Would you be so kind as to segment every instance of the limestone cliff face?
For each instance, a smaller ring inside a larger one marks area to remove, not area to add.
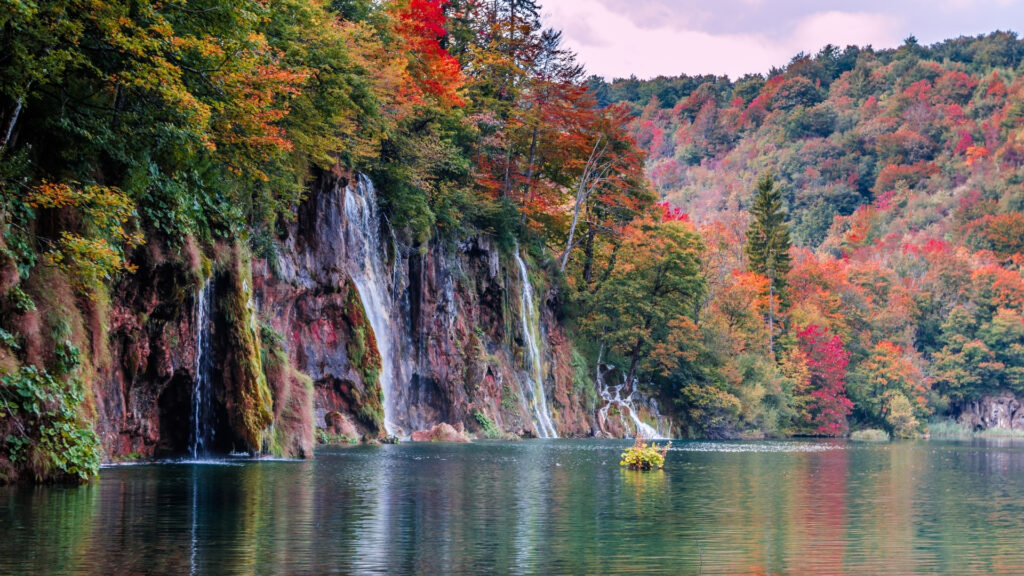
[[[531,410],[523,408],[523,392],[530,378],[522,326],[518,321],[519,291],[518,276],[510,270],[508,260],[489,239],[477,237],[452,248],[435,247],[426,254],[408,256],[410,315],[410,331],[415,357],[415,372],[411,382],[412,402],[421,407],[422,420],[415,422],[417,428],[425,428],[440,421],[464,423],[470,431],[480,431],[480,422],[476,414],[484,415],[504,431],[523,436],[538,436]],[[572,359],[571,347],[561,327],[556,321],[545,294],[540,319],[543,341],[540,374],[551,417],[560,436],[590,436],[593,429],[593,391],[589,380],[578,380],[571,367]]]
[[[980,399],[969,402],[963,407],[959,420],[960,423],[968,426],[973,430],[1002,429],[1024,430],[1024,405],[1011,392],[1004,392],[997,395],[984,396]]]
[[[347,175],[321,174],[296,216],[276,244],[276,255],[254,259],[238,244],[224,243],[204,253],[187,242],[174,251],[149,245],[135,256],[139,271],[122,281],[112,293],[105,337],[109,360],[100,366],[93,386],[96,426],[108,457],[182,455],[191,439],[191,405],[196,374],[196,299],[204,282],[214,281],[212,330],[214,451],[261,451],[301,457],[311,455],[314,429],[350,437],[378,437],[386,427],[403,436],[445,422],[482,435],[489,420],[503,432],[526,436],[538,435],[529,382],[533,378],[519,306],[523,287],[509,254],[482,236],[413,250],[396,242],[385,222],[375,230],[386,272],[378,279],[385,304],[365,302],[352,278],[369,255],[350,233],[354,226],[367,226],[346,203],[364,182]],[[597,393],[554,314],[555,293],[535,285],[541,339],[538,373],[553,424],[560,436],[591,436],[599,431],[595,422]],[[385,310],[384,329],[374,330],[370,314],[379,312]]]
[[[518,397],[524,364],[521,329],[513,320],[519,287],[496,246],[487,238],[473,238],[457,244],[435,243],[423,250],[411,250],[394,241],[384,223],[378,230],[387,272],[381,282],[388,302],[385,333],[374,333],[367,318],[368,303],[361,303],[350,276],[368,255],[346,230],[366,223],[353,221],[351,188],[370,185],[350,178],[326,174],[319,179],[281,244],[277,261],[254,263],[255,294],[261,313],[285,340],[285,348],[297,369],[312,378],[315,389],[315,426],[333,431],[377,435],[381,430],[384,407],[376,404],[383,371],[390,370],[394,378],[385,394],[390,395],[392,428],[402,436],[443,423],[462,424],[470,431],[481,432],[482,416],[494,422],[501,430],[521,435],[537,435],[531,419]],[[561,436],[591,435],[594,407],[586,408],[586,391],[573,383],[569,343],[546,305],[542,320],[547,341],[543,363],[544,385]],[[390,361],[373,352],[385,345],[393,351]]]
[[[275,413],[281,421],[293,421],[305,402],[311,407],[312,395],[304,401],[304,382],[288,369],[279,369],[275,360],[273,343],[265,345],[252,295],[252,275],[247,252],[238,245],[220,245],[208,259],[187,243],[172,257],[153,244],[133,258],[139,270],[115,286],[106,318],[94,318],[96,327],[90,333],[96,374],[91,383],[97,432],[109,459],[135,454],[151,458],[186,454],[194,433],[193,402],[197,370],[197,335],[200,329],[208,330],[208,353],[214,368],[210,373],[212,395],[208,426],[212,429],[209,449],[219,454],[240,451],[258,452],[275,447],[281,453],[297,456],[312,452],[312,432],[292,431],[293,439],[281,436],[289,427],[271,426]],[[197,297],[206,283],[210,283],[212,306],[204,328],[197,325]],[[276,411],[273,403],[275,392],[280,398]],[[287,390],[280,382],[290,382],[294,390]]]
[[[93,384],[96,414],[95,428],[108,455],[116,457],[134,453],[146,456],[158,456],[183,451],[188,442],[190,397],[196,361],[194,314],[190,313],[195,305],[196,280],[179,264],[169,259],[153,245],[134,257],[139,270],[118,285],[112,293],[107,342],[111,361],[99,367],[96,380]]]

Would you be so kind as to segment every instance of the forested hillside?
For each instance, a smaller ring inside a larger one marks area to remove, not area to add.
[[[632,130],[648,153],[647,172],[657,191],[696,224],[707,247],[701,262],[709,290],[696,316],[700,360],[695,378],[712,386],[715,394],[690,401],[682,407],[703,422],[771,432],[843,433],[850,425],[879,427],[904,437],[923,432],[929,419],[955,416],[985,395],[1024,393],[1024,282],[1020,273],[1024,255],[1024,44],[1012,33],[997,32],[983,37],[954,39],[924,48],[911,37],[897,50],[826,47],[814,56],[799,55],[783,68],[742,78],[688,77],[588,82],[601,102],[625,102],[636,115]],[[754,200],[759,178],[773,176],[779,212],[784,212],[792,247],[775,276],[780,293],[775,314],[769,312],[769,274],[752,258],[748,228],[759,210]],[[769,332],[769,317],[775,315],[774,335]]]
[[[609,413],[595,380],[598,355],[614,384],[626,370],[642,380],[657,333],[690,314],[701,287],[696,261],[700,243],[690,226],[663,219],[642,171],[643,156],[628,133],[630,117],[625,107],[599,106],[586,87],[583,67],[560,44],[559,32],[542,29],[536,2],[314,0],[147,2],[69,0],[43,3],[6,2],[0,16],[0,173],[2,241],[0,480],[90,476],[101,460],[201,453],[202,449],[309,456],[315,426],[320,441],[349,441],[448,422],[481,435],[624,434],[626,397]],[[633,262],[675,275],[663,302],[632,298]]]
[[[593,77],[540,21],[540,6],[531,0],[322,0],[14,1],[0,11],[0,221],[0,481],[90,477],[101,460],[240,452],[308,457],[319,442],[390,441],[416,433],[483,437],[632,435],[656,425],[682,436],[837,435],[871,425],[905,437],[925,432],[929,418],[955,416],[969,403],[996,392],[1024,393],[1024,170],[1024,43],[1008,33],[884,51],[827,48],[764,76],[605,81]]]

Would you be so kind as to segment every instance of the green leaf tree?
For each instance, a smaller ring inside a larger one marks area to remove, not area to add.
[[[584,330],[604,347],[606,359],[623,368],[623,373],[628,383],[667,371],[668,367],[686,359],[692,351],[679,349],[696,340],[692,315],[705,287],[697,261],[703,248],[699,237],[688,224],[681,222],[655,222],[648,218],[624,229],[615,265],[594,295],[595,308],[583,321]]]
[[[774,338],[777,308],[785,301],[786,286],[786,277],[790,269],[789,251],[791,244],[787,221],[788,217],[782,206],[781,192],[770,174],[765,174],[759,179],[753,205],[750,210],[753,221],[748,229],[745,252],[749,260],[748,269],[769,278],[769,305],[768,310],[769,332],[769,350],[774,355]]]

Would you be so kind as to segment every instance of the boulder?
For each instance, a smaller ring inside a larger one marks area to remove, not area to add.
[[[447,423],[442,422],[429,429],[413,432],[411,439],[414,442],[470,442],[470,439],[460,423],[457,428]]]
[[[327,425],[327,429],[333,434],[353,439],[357,439],[360,435],[355,426],[347,416],[337,411],[333,411],[326,414],[325,419]]]

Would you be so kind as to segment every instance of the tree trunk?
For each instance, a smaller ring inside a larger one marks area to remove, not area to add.
[[[11,140],[14,130],[22,109],[22,102],[19,98],[16,102],[15,108],[11,117],[5,128],[3,138],[0,142],[0,154],[2,154]]]
[[[581,288],[582,289],[591,284],[593,272],[594,254],[594,241],[596,234],[596,232],[593,227],[590,227],[587,232],[586,242],[584,246],[584,252],[585,256],[583,272],[584,284]]]
[[[775,358],[774,351],[774,283],[770,278],[769,293],[769,352],[773,359]]]
[[[526,180],[525,184],[526,190],[530,197],[531,203],[533,199],[532,186],[532,179],[534,171],[534,166],[538,133],[538,126],[534,125],[529,154],[528,166]]]
[[[513,149],[511,143],[509,143],[505,161],[505,167],[504,180],[502,188],[502,197],[508,197],[511,190],[511,177],[510,173],[511,169],[511,161]]]
[[[643,336],[638,337],[631,354],[630,365],[626,381],[631,391],[635,388],[632,384],[635,380],[636,369],[639,362],[641,347],[643,343]]]
[[[605,147],[598,151],[602,138],[599,136],[589,156],[582,173],[579,181],[570,230],[565,251],[561,258],[560,271],[564,272],[573,246],[573,242],[576,228],[578,224],[579,213],[582,207],[586,202],[593,188],[590,182],[595,176],[597,159],[604,154]]]
[[[568,238],[566,248],[562,256],[560,264],[560,271],[564,273],[570,254],[572,250],[575,232],[578,222],[579,214],[582,202],[584,199],[581,198],[582,190],[577,195],[577,197],[574,209]]]

